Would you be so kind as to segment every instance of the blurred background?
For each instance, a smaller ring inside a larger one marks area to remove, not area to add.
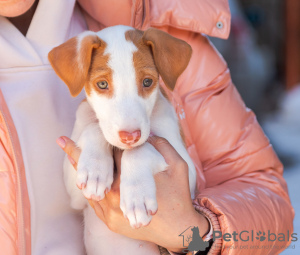
[[[232,78],[247,106],[255,112],[260,123],[285,167],[284,176],[287,182],[290,195],[296,214],[294,222],[294,231],[300,238],[300,110],[300,0],[229,0],[232,16],[231,33],[228,40],[210,38],[226,60],[231,71]],[[286,250],[280,254],[289,255],[300,255],[300,241],[294,243],[296,248]]]

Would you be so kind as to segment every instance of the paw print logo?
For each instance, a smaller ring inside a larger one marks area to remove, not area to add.
[[[257,231],[257,235],[256,239],[260,241],[264,241],[266,239],[265,234],[265,232],[263,232],[259,231],[258,233]]]

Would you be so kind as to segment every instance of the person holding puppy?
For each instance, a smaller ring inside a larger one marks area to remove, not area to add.
[[[69,138],[74,122],[76,109],[84,96],[83,92],[75,99],[71,98],[65,86],[54,73],[47,59],[48,52],[54,47],[87,29],[96,31],[108,26],[123,24],[144,30],[152,26],[188,42],[194,48],[191,61],[185,72],[180,76],[174,91],[168,95],[178,114],[185,136],[187,149],[197,169],[197,195],[194,201],[190,200],[186,164],[167,141],[158,137],[152,137],[149,141],[164,157],[169,166],[168,170],[156,175],[158,210],[149,226],[135,230],[130,227],[119,207],[119,173],[121,152],[116,153],[116,173],[112,189],[101,202],[90,202],[99,218],[113,231],[126,236],[155,243],[173,253],[180,253],[183,248],[181,233],[193,222],[198,227],[201,236],[211,238],[212,231],[219,231],[223,234],[237,232],[256,230],[284,233],[293,231],[292,223],[294,214],[282,174],[282,166],[253,114],[244,104],[233,84],[226,64],[205,35],[227,38],[230,28],[230,14],[228,4],[218,0],[212,5],[209,0],[187,2],[182,0],[170,1],[145,0],[125,1],[91,0],[87,1],[33,0],[0,1],[0,148],[1,152],[0,203],[0,242],[3,254],[85,254],[82,233],[82,216],[70,208],[63,181],[62,170],[64,153],[58,149],[54,141],[62,135],[57,142],[68,155],[75,168],[80,154],[74,143]],[[219,237],[210,245],[209,254],[226,253],[235,241]],[[260,241],[254,238],[252,245],[261,245]],[[252,250],[243,250],[243,254],[251,254]],[[240,250],[229,250],[233,254]],[[163,251],[157,248],[157,255]],[[245,244],[239,240],[236,244]],[[288,245],[288,241],[279,243]],[[279,244],[274,240],[273,245]]]

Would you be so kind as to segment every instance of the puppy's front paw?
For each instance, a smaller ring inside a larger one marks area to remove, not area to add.
[[[146,180],[121,180],[120,189],[120,207],[123,212],[125,218],[129,220],[131,227],[136,228],[143,226],[147,226],[151,221],[152,217],[157,211],[156,191],[155,187],[155,183],[153,177]]]
[[[104,198],[106,193],[110,190],[113,180],[113,161],[111,157],[107,157],[109,158],[103,159],[104,158],[98,159],[92,158],[80,160],[79,161],[77,169],[77,185],[82,191],[84,196],[88,199],[92,199],[96,201],[99,201]]]

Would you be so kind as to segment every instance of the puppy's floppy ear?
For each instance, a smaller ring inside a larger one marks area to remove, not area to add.
[[[50,51],[48,55],[49,62],[50,62],[57,75],[65,82],[69,89],[72,96],[74,97],[78,95],[81,91],[86,81],[91,61],[93,49],[99,48],[105,44],[95,33],[91,32],[85,32],[80,35],[76,37],[70,39],[66,42],[55,48]]]
[[[192,49],[190,45],[184,41],[176,38],[164,32],[154,28],[150,28],[144,32],[143,38],[143,42],[147,45],[151,46],[155,64],[163,80],[168,88],[172,90],[174,89],[177,79],[186,68],[190,60],[192,52]]]

